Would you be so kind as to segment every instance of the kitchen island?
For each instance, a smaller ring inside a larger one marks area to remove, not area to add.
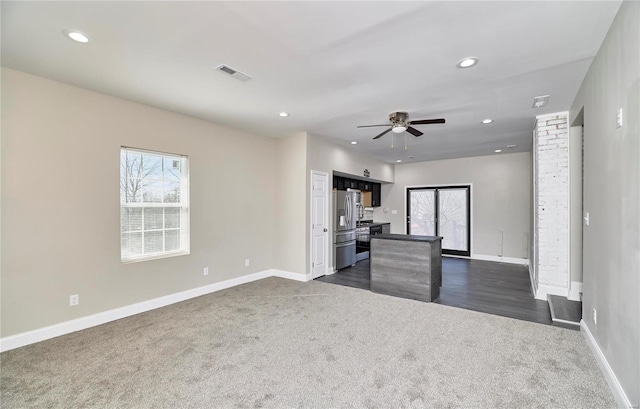
[[[442,237],[393,234],[384,234],[371,237],[370,250],[370,259],[371,291],[383,294],[430,302],[435,300],[439,297],[442,280],[442,267],[441,244]]]

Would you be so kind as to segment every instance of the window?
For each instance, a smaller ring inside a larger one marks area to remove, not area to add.
[[[145,151],[122,147],[120,161],[121,262],[138,261],[185,254],[189,254],[188,164],[185,156]]]

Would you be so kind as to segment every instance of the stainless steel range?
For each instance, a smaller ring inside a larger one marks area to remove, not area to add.
[[[370,237],[374,235],[381,234],[383,233],[383,226],[380,224],[365,224],[356,228],[356,260],[358,261],[368,259],[370,255]]]

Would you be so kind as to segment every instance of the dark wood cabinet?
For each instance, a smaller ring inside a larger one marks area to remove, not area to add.
[[[347,178],[339,177],[338,185],[343,187],[343,188],[338,190],[357,189],[358,189],[358,180],[351,179]],[[342,182],[339,182],[341,178]]]
[[[381,206],[381,184],[379,183],[373,183],[372,186],[372,198],[371,203],[372,207],[377,207]]]
[[[352,179],[339,176],[333,176],[333,187],[337,190],[358,189],[364,192],[371,192],[371,207],[379,207],[381,204],[381,184],[367,181]]]

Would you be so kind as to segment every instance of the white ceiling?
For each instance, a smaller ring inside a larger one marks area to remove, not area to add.
[[[304,131],[327,137],[358,152],[389,162],[401,159],[405,162],[492,154],[499,148],[514,152],[530,150],[534,116],[568,109],[619,7],[621,1],[497,2],[309,2],[2,2],[2,65],[62,82],[273,137]],[[375,141],[371,138],[386,128],[355,128],[359,125],[386,123],[390,111],[408,111],[411,119],[446,118],[447,124],[416,126],[426,134],[418,139],[407,133],[408,149],[404,149],[405,134],[395,136],[395,148],[390,148],[392,132]],[[243,83],[213,70],[223,63],[254,77]],[[62,36],[63,29],[76,29],[89,35],[92,41],[84,46]],[[458,69],[455,64],[465,56],[477,56],[481,63],[470,69]],[[548,107],[532,109],[533,96],[550,94]],[[494,118],[494,124],[480,125],[483,118]],[[276,116],[279,111],[291,112],[289,119]],[[514,143],[516,149],[504,149]]]

